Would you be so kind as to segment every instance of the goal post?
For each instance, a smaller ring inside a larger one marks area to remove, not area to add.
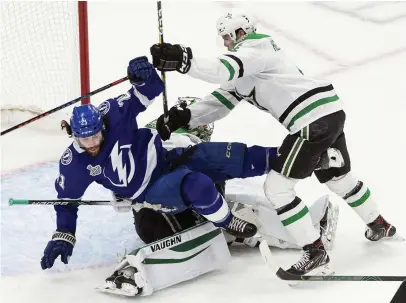
[[[89,66],[89,51],[87,2],[83,1],[8,1],[1,3],[1,38],[0,52],[1,56],[1,78],[0,105],[2,121],[2,126],[16,124],[84,94],[90,93]],[[70,107],[54,115],[56,119],[67,119],[72,109]],[[89,98],[85,102],[89,102]]]
[[[81,94],[82,95],[88,94],[90,91],[90,86],[89,55],[89,50],[88,27],[88,16],[87,1],[78,1],[78,12],[79,16],[78,20],[79,40],[80,60]],[[82,104],[86,104],[90,102],[90,98],[88,98],[84,100],[83,99]]]

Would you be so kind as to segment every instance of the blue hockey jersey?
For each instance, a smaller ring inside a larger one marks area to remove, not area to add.
[[[143,200],[143,194],[149,183],[154,181],[162,172],[164,152],[161,139],[156,133],[147,128],[139,128],[136,119],[137,115],[145,110],[163,90],[163,85],[158,76],[158,82],[133,87],[126,93],[116,98],[110,99],[100,104],[99,109],[104,117],[106,129],[102,131],[104,139],[99,153],[95,158],[88,154],[74,141],[61,156],[59,167],[59,176],[54,183],[58,199],[80,199],[91,183],[95,182],[121,196],[135,200]],[[76,230],[77,206],[54,206],[57,213],[57,230],[65,232],[69,232],[74,234]]]

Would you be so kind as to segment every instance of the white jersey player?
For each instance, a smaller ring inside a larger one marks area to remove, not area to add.
[[[243,99],[277,119],[289,132],[278,151],[278,156],[271,162],[272,168],[267,177],[263,188],[270,204],[276,211],[284,225],[304,251],[303,257],[287,271],[292,274],[303,275],[313,270],[322,271],[327,268],[329,258],[324,248],[317,230],[313,228],[307,205],[296,195],[295,186],[298,181],[308,177],[314,172],[319,181],[326,184],[332,191],[342,197],[367,225],[366,238],[372,241],[394,236],[397,230],[382,217],[367,185],[354,176],[351,171],[350,157],[347,149],[344,131],[345,115],[343,105],[332,84],[328,81],[304,75],[270,36],[257,33],[255,25],[249,15],[234,15],[230,13],[218,20],[217,30],[229,52],[213,59],[194,57],[191,49],[177,44],[173,45],[168,43],[152,45],[151,50],[154,66],[163,71],[177,71],[208,82],[222,84],[219,88],[199,102],[186,109],[170,108],[168,121],[162,115],[158,120],[158,131],[163,139],[169,138],[171,132],[180,127],[191,128],[218,120],[226,116]],[[330,147],[340,150],[345,165],[325,170],[316,170],[319,156]]]
[[[246,239],[238,239],[220,230],[190,209],[176,215],[160,213],[147,208],[141,208],[133,209],[136,229],[139,236],[147,245],[128,254],[116,268],[113,273],[99,289],[104,292],[130,296],[140,295],[144,296],[149,295],[156,291],[184,281],[192,279],[207,272],[226,266],[230,258],[230,254],[227,246],[236,243],[243,243],[252,247],[257,247],[261,240],[266,240],[270,246],[282,248],[300,248],[284,226],[274,209],[270,208],[265,196],[260,194],[261,188],[242,180],[228,181],[225,191],[218,190],[224,195],[234,215],[254,224],[258,227],[258,234],[254,237]],[[330,202],[327,196],[317,200],[309,209],[313,225],[320,232],[325,247],[331,250],[334,240],[338,217],[338,207]],[[172,135],[170,139],[164,142],[164,148],[169,149],[194,145],[210,139],[213,129],[213,125],[208,125],[189,130],[181,129]],[[128,211],[130,207],[120,204],[114,204],[116,211]],[[194,98],[179,98],[180,102],[194,103]],[[155,129],[156,121],[152,121],[145,126]]]

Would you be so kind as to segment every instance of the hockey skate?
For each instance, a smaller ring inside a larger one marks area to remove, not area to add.
[[[301,259],[295,264],[290,267],[286,272],[296,275],[305,275],[309,273],[314,274],[322,275],[326,275],[333,274],[328,265],[330,261],[329,257],[320,238],[318,240],[311,244],[305,245],[303,248],[303,254]]]
[[[365,232],[365,236],[368,240],[373,241],[378,241],[382,239],[391,239],[399,241],[404,241],[404,238],[403,238],[396,233],[396,228],[385,220],[380,214],[374,221],[368,224],[367,223],[367,228]]]
[[[329,201],[324,215],[320,222],[320,236],[326,250],[332,250],[334,244],[337,226],[339,213],[339,206]]]
[[[104,285],[96,288],[100,291],[113,294],[127,296],[134,296],[140,294],[142,291],[142,287],[139,287],[136,283],[134,274],[137,272],[137,268],[130,266],[126,267],[126,268],[116,271],[110,276],[106,279]]]
[[[257,227],[253,224],[248,222],[233,215],[231,221],[224,227],[225,231],[231,235],[236,237],[237,238],[249,238],[254,236],[257,232]]]

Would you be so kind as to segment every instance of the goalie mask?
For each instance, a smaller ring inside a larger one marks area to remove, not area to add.
[[[202,140],[202,141],[207,142],[211,140],[211,136],[213,132],[214,128],[214,123],[209,124],[197,127],[188,131],[190,133],[196,136]],[[192,104],[201,100],[201,98],[193,97],[179,97],[177,101],[177,105],[180,106],[184,104],[184,105],[188,106]]]

